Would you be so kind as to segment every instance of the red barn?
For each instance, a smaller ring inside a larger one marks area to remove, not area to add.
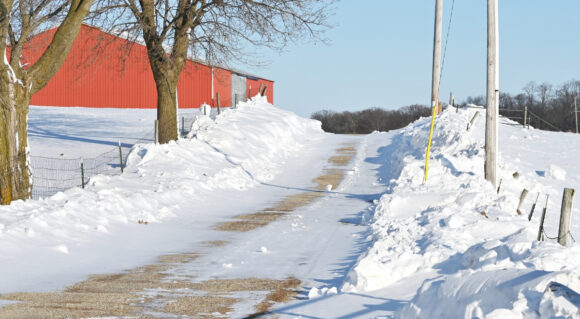
[[[30,105],[74,107],[156,108],[156,89],[145,46],[110,34],[92,26],[83,25],[62,67],[47,85],[32,97]],[[257,95],[260,85],[267,86],[267,100],[273,104],[273,81],[246,74],[242,72],[219,67],[211,67],[199,61],[188,60],[180,76],[178,84],[178,108],[196,108],[205,103],[216,107],[216,94],[220,93],[220,106],[231,106],[234,101],[244,101],[247,97]],[[34,62],[46,48],[57,29],[53,29],[40,34],[33,38],[23,52],[23,62]]]

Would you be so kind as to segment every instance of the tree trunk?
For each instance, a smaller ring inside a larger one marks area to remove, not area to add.
[[[164,144],[169,142],[178,138],[177,115],[177,76],[168,75],[160,71],[154,72],[154,78],[156,83],[157,93],[157,117],[159,125],[159,143]]]
[[[177,111],[177,87],[179,75],[184,67],[190,42],[190,32],[193,21],[191,2],[184,0],[177,0],[177,19],[169,24],[175,31],[173,42],[170,54],[167,53],[163,45],[169,28],[158,33],[156,1],[152,0],[140,0],[141,12],[135,6],[132,10],[137,13],[139,22],[143,30],[143,38],[146,44],[149,61],[156,84],[157,94],[157,112],[159,143],[167,143],[178,138]],[[197,7],[197,1],[193,1],[193,7]]]
[[[25,6],[20,8],[20,17],[10,17],[7,13],[11,11],[12,1],[8,1],[8,6],[4,1],[0,2],[0,53],[4,63],[0,62],[0,205],[8,204],[13,200],[30,198],[32,191],[31,175],[28,158],[27,129],[27,120],[30,100],[33,94],[41,90],[56,73],[64,61],[74,42],[81,28],[82,22],[89,12],[93,0],[70,0],[66,15],[58,27],[48,47],[33,65],[21,65],[21,54],[27,35],[32,34],[37,23],[49,16],[40,17],[35,21],[30,20],[31,17]],[[19,34],[11,29],[11,18],[20,22],[20,32],[18,38],[14,38],[14,34]],[[12,50],[9,62],[6,54],[8,50]],[[12,44],[11,48],[7,48],[9,37]]]
[[[9,204],[12,200],[25,199],[30,198],[32,189],[31,176],[28,164],[27,125],[28,106],[30,99],[30,95],[25,85],[18,83],[13,77],[9,75],[9,71],[7,67],[1,68],[2,76],[0,80],[0,101],[0,204],[3,205]]]

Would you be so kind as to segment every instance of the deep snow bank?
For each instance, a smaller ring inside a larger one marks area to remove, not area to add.
[[[199,115],[193,124],[193,128],[187,139],[179,141],[178,147],[172,143],[165,145],[149,145],[139,146],[133,151],[128,160],[129,165],[135,167],[140,175],[147,175],[149,171],[164,175],[162,179],[187,179],[194,188],[213,189],[217,188],[224,189],[233,188],[242,189],[253,186],[257,181],[270,181],[283,165],[284,159],[301,147],[304,141],[314,138],[322,133],[320,122],[302,118],[290,112],[275,108],[263,97],[257,96],[247,102],[240,102],[237,109],[226,109],[214,120],[207,116]],[[177,167],[167,171],[166,167]]]
[[[126,225],[137,225],[138,221],[157,223],[178,216],[186,220],[193,219],[202,212],[193,210],[192,206],[223,190],[242,190],[270,180],[280,172],[290,153],[299,151],[305,141],[324,137],[319,122],[301,118],[290,112],[278,109],[271,105],[263,97],[256,97],[245,103],[240,103],[238,108],[225,110],[215,121],[205,116],[197,118],[191,137],[163,145],[138,145],[131,151],[124,174],[117,176],[99,176],[92,178],[85,189],[75,188],[38,201],[15,201],[9,206],[0,206],[0,273],[3,278],[0,282],[0,292],[10,291],[19,287],[19,278],[6,278],[4,274],[23,273],[22,266],[34,268],[34,263],[41,259],[47,268],[60,269],[59,256],[67,255],[66,262],[79,262],[86,254],[103,255],[103,263],[115,263],[114,259],[107,255],[107,250],[87,252],[86,247],[100,238],[107,237],[123,238]],[[44,283],[38,283],[36,289],[43,287]]]
[[[426,278],[412,300],[400,312],[401,318],[526,318],[560,316],[578,317],[580,305],[574,291],[580,291],[580,245],[565,248],[553,243],[536,241],[539,206],[531,223],[527,219],[527,211],[518,217],[516,209],[522,188],[552,196],[549,205],[552,215],[559,211],[560,185],[552,182],[567,178],[557,168],[547,170],[552,173],[541,176],[532,165],[524,165],[507,150],[501,149],[499,169],[502,185],[499,195],[494,187],[483,179],[484,145],[483,137],[485,113],[483,109],[465,109],[456,114],[454,110],[448,110],[438,117],[434,138],[428,182],[423,183],[424,157],[430,119],[421,119],[401,131],[395,140],[392,163],[398,176],[391,183],[391,190],[380,199],[372,224],[374,243],[349,274],[342,291],[369,291],[387,287],[396,282],[417,276]],[[524,130],[514,126],[505,126],[515,139],[526,140],[543,133]],[[569,293],[555,293],[548,287],[551,282],[561,283]],[[466,132],[466,125],[476,111],[481,113],[473,128]],[[529,197],[524,209],[529,210],[531,204]],[[573,138],[561,133],[558,138]],[[519,170],[517,180],[512,174]],[[503,158],[514,160],[506,163]],[[557,223],[556,217],[550,219]]]

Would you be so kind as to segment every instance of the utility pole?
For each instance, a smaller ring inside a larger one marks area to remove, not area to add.
[[[577,96],[575,96],[574,101],[575,113],[576,129],[576,130],[577,135],[579,131],[578,128],[578,119],[577,102]]]
[[[441,45],[442,23],[442,18],[443,0],[436,0],[435,28],[434,37],[433,60],[432,83],[431,106],[434,107],[438,107],[439,94],[440,80],[440,67]]]
[[[498,0],[488,0],[488,25],[487,62],[487,100],[485,142],[485,178],[489,181],[496,187],[497,183],[498,130],[498,120],[499,114],[498,110],[499,98],[499,80],[498,63],[499,51],[498,28]]]
[[[430,152],[433,133],[435,118],[439,104],[438,102],[439,98],[440,67],[441,45],[442,14],[443,0],[436,0],[435,15],[434,40],[433,57],[432,86],[431,102],[432,108],[432,114],[431,125],[425,161],[424,182],[427,181],[428,175]]]

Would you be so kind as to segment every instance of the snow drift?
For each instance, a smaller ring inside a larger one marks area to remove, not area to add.
[[[194,123],[194,129],[188,138],[162,145],[136,145],[129,155],[124,174],[117,176],[97,176],[91,179],[85,189],[76,188],[36,201],[15,201],[9,206],[0,206],[0,273],[4,275],[0,283],[0,292],[28,289],[51,289],[78,279],[95,271],[104,271],[91,264],[95,259],[109,269],[122,261],[140,258],[129,256],[106,257],[114,247],[98,247],[100,251],[91,251],[86,247],[103,246],[99,242],[131,241],[131,226],[143,221],[150,225],[179,217],[189,216],[184,220],[193,220],[200,217],[191,216],[191,206],[201,202],[210,195],[223,190],[244,190],[270,180],[282,170],[285,161],[291,153],[299,150],[305,141],[318,138],[323,134],[318,121],[301,118],[290,112],[276,108],[263,97],[254,97],[246,103],[240,103],[238,108],[225,110],[214,120],[201,114]],[[62,269],[83,263],[90,264],[80,268],[81,275],[67,277]],[[50,282],[36,282],[33,274],[43,272],[45,277],[52,272],[63,279],[51,278]],[[45,269],[37,268],[40,262]],[[108,236],[110,241],[102,240]]]
[[[393,139],[392,178],[389,192],[381,197],[371,225],[374,241],[371,248],[360,258],[342,287],[343,291],[373,291],[410,278],[424,278],[413,299],[399,311],[400,318],[534,318],[558,316],[579,318],[580,309],[579,296],[575,291],[580,291],[580,246],[564,247],[552,242],[536,242],[538,223],[545,194],[550,195],[546,228],[553,236],[556,232],[562,186],[579,184],[577,179],[567,179],[564,168],[529,158],[525,164],[512,152],[500,156],[499,174],[503,181],[499,192],[483,178],[485,109],[446,110],[438,118],[434,136],[428,182],[423,183],[424,155],[430,119],[422,119],[401,130]],[[540,139],[548,133],[516,127],[513,122],[502,119],[513,143]],[[533,220],[528,222],[527,215],[535,197],[525,201],[525,214],[517,215],[516,210],[521,192],[525,187],[533,194],[542,193]],[[560,133],[558,144],[569,149],[569,143],[578,144],[576,135]],[[466,125],[476,111],[482,113],[470,130],[466,132]],[[573,223],[572,234],[578,234],[578,223]],[[547,173],[540,174],[547,167]]]

